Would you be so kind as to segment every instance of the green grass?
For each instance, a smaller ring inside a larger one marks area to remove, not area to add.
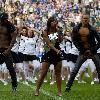
[[[91,85],[90,84],[90,78],[85,79],[87,82],[87,84],[79,84],[75,81],[71,91],[68,93],[63,92],[65,91],[65,81],[63,81],[62,86],[62,91],[63,95],[62,97],[58,97],[56,96],[57,92],[57,89],[56,84],[55,84],[51,86],[50,85],[48,81],[48,83],[44,83],[42,87],[42,91],[41,91],[39,96],[37,97],[34,96],[34,91],[33,91],[35,87],[35,84],[30,84],[30,86],[28,86],[21,84],[18,85],[18,91],[16,93],[12,93],[11,90],[11,84],[10,84],[6,86],[4,86],[1,82],[0,85],[0,100],[100,100],[100,86],[99,84]],[[46,92],[46,96],[45,94]]]

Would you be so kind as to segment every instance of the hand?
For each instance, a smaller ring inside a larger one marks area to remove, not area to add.
[[[64,56],[62,51],[60,49],[59,51],[58,55],[59,54],[61,59],[64,59]]]

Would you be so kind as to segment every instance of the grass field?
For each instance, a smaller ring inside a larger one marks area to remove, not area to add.
[[[66,85],[64,81],[63,80],[62,87],[63,96],[61,97],[56,96],[57,91],[56,84],[55,84],[51,86],[49,83],[48,81],[48,83],[44,83],[41,90],[40,95],[37,97],[34,96],[35,84],[30,83],[30,85],[28,86],[24,85],[20,83],[19,83],[18,87],[18,91],[14,93],[11,92],[11,84],[10,84],[6,86],[3,85],[3,83],[0,83],[0,100],[100,100],[100,86],[99,84],[91,85],[90,84],[90,78],[88,78],[86,79],[87,83],[85,84],[79,84],[75,81],[71,91],[68,93],[63,92],[65,91],[65,85]]]

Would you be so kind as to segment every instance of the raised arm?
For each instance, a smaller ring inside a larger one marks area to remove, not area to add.
[[[36,33],[41,34],[42,34],[42,31],[37,30],[39,29],[32,28]]]

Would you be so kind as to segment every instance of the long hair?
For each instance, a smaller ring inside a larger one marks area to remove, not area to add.
[[[50,30],[51,26],[51,22],[55,21],[57,19],[54,17],[50,17],[47,22],[47,34]]]

